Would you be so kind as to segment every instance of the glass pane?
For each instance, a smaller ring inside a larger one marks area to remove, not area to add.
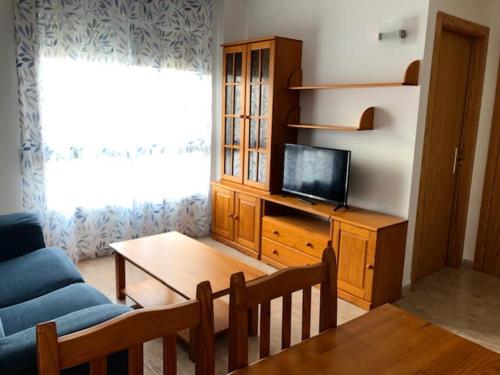
[[[231,132],[232,118],[226,118],[225,123],[225,139],[224,141],[225,145],[231,145],[231,141],[232,137]]]
[[[249,181],[257,181],[257,152],[254,152],[250,151],[249,154],[248,176]]]
[[[233,104],[232,106],[233,100],[232,94],[233,92],[233,87],[231,86],[226,86],[226,114],[233,114]]]
[[[265,182],[266,178],[266,154],[264,153],[259,153],[259,159],[258,163],[259,167],[258,176],[258,182]]]
[[[250,115],[253,116],[258,116],[259,114],[259,90],[260,86],[258,85],[251,85],[250,102]]]
[[[260,113],[263,117],[264,116],[268,115],[269,103],[269,85],[265,84],[264,83],[261,87],[261,109]]]
[[[259,50],[255,50],[251,52],[251,82],[257,82],[260,80],[259,67]]]
[[[262,81],[267,82],[269,81],[269,76],[270,56],[270,50],[268,49],[264,49],[263,48],[261,57],[262,61]]]
[[[233,54],[227,54],[226,57],[226,82],[229,83],[233,82]]]
[[[249,148],[256,148],[257,146],[257,134],[258,130],[257,126],[258,124],[258,120],[256,119],[252,119],[250,120],[249,139]]]
[[[267,121],[266,119],[262,119],[260,120],[259,139],[259,147],[262,148],[266,148],[267,146]]]
[[[240,114],[241,112],[241,87],[240,85],[236,85],[235,88],[234,95],[235,93],[235,100],[234,113],[236,114]]]
[[[230,148],[226,148],[225,151],[225,156],[224,161],[225,159],[224,173],[227,175],[231,175],[232,173],[232,165],[231,150]]]
[[[240,174],[240,150],[235,149],[233,153],[233,176],[239,176]]]
[[[241,82],[242,74],[242,53],[236,53],[235,56],[235,82],[237,83]]]
[[[235,145],[239,145],[240,143],[240,130],[241,132],[240,123],[240,119],[238,118],[234,118],[234,140],[233,144]]]

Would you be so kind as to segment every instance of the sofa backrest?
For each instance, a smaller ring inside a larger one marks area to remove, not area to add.
[[[0,215],[0,262],[17,257],[21,256],[25,254],[45,247],[43,232],[39,221],[36,215],[25,213],[16,213],[7,215]]]

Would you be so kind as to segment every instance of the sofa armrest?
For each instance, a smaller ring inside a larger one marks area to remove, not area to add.
[[[5,337],[0,340],[0,374],[36,373],[36,341],[35,326]],[[58,336],[62,336],[71,333],[93,326],[123,314],[132,310],[129,306],[122,305],[109,303],[109,304],[100,305],[73,312],[55,319]],[[127,373],[127,369],[126,352],[125,356],[118,354],[110,357],[111,363],[108,362],[112,374],[120,374]]]
[[[28,253],[45,247],[42,228],[38,219],[35,215],[27,213],[16,213],[7,215],[0,215],[0,262],[17,257],[21,256]]]

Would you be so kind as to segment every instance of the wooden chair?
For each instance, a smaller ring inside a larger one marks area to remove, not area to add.
[[[271,300],[279,297],[283,297],[282,322],[282,349],[290,348],[291,336],[291,319],[292,293],[299,290],[303,291],[302,310],[302,341],[310,337],[311,299],[311,286],[321,283],[319,328],[320,332],[337,326],[337,270],[334,250],[330,243],[323,253],[321,263],[300,267],[295,267],[282,270],[268,276],[246,283],[243,273],[232,274],[230,285],[229,349],[229,359],[228,368],[230,372],[248,365],[248,347],[249,325],[252,313],[260,304],[260,359],[269,356],[270,348],[270,312]]]
[[[212,293],[210,284],[207,280],[197,286],[197,299],[169,306],[136,310],[84,330],[57,338],[55,321],[36,325],[38,375],[59,375],[61,370],[90,362],[91,375],[100,375],[107,374],[107,356],[113,353],[128,350],[128,375],[139,375],[143,373],[143,343],[161,337],[163,338],[163,374],[176,374],[176,333],[187,328],[194,330],[196,353],[196,375],[213,375],[215,370],[214,355],[214,322]]]

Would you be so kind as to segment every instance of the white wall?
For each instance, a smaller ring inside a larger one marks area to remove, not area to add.
[[[413,244],[419,183],[427,107],[428,95],[436,19],[437,12],[441,11],[456,16],[490,27],[490,37],[481,110],[479,123],[470,199],[464,246],[464,259],[473,260],[475,249],[486,163],[495,92],[496,80],[499,60],[500,42],[500,2],[496,0],[431,0],[430,4],[424,62],[421,71],[421,94],[418,124],[418,130],[416,140],[410,209],[409,226],[409,233],[407,244],[406,268],[410,268]],[[405,282],[409,281],[405,276]]]
[[[401,81],[405,70],[410,62],[423,57],[428,9],[428,1],[400,0],[316,0],[312,1],[292,0],[246,0],[244,9],[230,1],[225,0],[224,21],[231,19],[231,30],[224,28],[224,40],[228,41],[272,35],[286,36],[303,40],[303,70],[304,82],[322,83],[339,82]],[[312,121],[316,123],[356,125],[364,108],[371,106],[377,107],[373,131],[353,133],[303,130],[299,131],[299,143],[352,150],[352,171],[349,202],[354,205],[408,217],[414,150],[420,93],[420,87],[405,87],[328,91],[304,92],[301,98],[302,121]],[[409,31],[407,40],[379,42],[377,36],[380,26],[393,22],[399,23]],[[409,280],[409,267],[405,268],[405,279]],[[215,125],[219,129],[219,119]],[[247,15],[242,18],[242,11]]]
[[[17,76],[15,62],[15,53],[13,0],[2,0],[0,3],[0,214],[19,211],[22,211],[21,178],[20,169],[19,146],[20,132],[18,124],[17,99]]]

